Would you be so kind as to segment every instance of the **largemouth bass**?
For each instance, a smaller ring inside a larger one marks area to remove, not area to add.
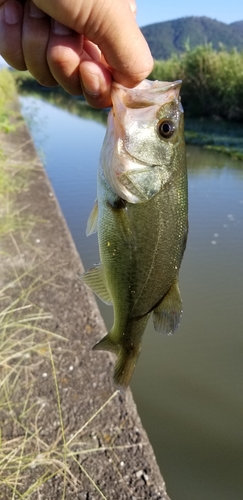
[[[112,84],[112,97],[113,107],[109,114],[107,130],[102,149],[98,177],[97,200],[88,221],[87,230],[88,235],[97,230],[101,263],[83,274],[82,278],[102,300],[113,305],[114,311],[114,324],[111,330],[93,349],[113,351],[117,356],[114,375],[115,383],[124,388],[128,386],[140,352],[142,337],[149,318],[152,312],[155,330],[168,334],[173,333],[179,324],[182,312],[182,304],[178,283],[178,274],[186,243],[188,227],[187,204],[187,178],[185,152],[183,110],[179,96],[181,81],[171,82],[153,82],[146,80],[135,88],[128,89],[116,83]]]

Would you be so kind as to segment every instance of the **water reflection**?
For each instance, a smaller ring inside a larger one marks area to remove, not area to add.
[[[243,393],[242,389],[243,371],[243,310],[242,306],[243,286],[243,164],[218,153],[203,150],[197,147],[188,147],[189,184],[189,215],[190,229],[188,243],[180,274],[180,285],[184,306],[183,318],[178,333],[171,337],[164,337],[155,333],[150,321],[144,337],[142,354],[134,374],[132,389],[143,422],[148,433],[166,481],[168,492],[173,500],[241,500],[243,495]],[[21,99],[24,114],[32,117],[31,126],[36,144],[44,151],[46,168],[86,269],[98,260],[96,236],[85,238],[86,221],[96,195],[96,175],[100,149],[105,130],[103,125],[86,117],[81,117],[37,99],[26,97]],[[108,326],[112,324],[111,309],[101,304],[101,310]]]

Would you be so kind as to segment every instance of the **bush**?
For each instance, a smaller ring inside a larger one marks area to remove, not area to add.
[[[203,46],[199,46],[193,50],[187,50],[183,55],[177,56],[173,56],[170,60],[164,61],[156,61],[153,71],[150,76],[151,79],[156,79],[170,81],[180,79],[184,80],[181,93],[184,107],[188,116],[201,117],[211,117],[215,116],[230,120],[243,121],[243,52],[234,49],[228,53],[222,46],[220,51],[213,50],[211,44]]]

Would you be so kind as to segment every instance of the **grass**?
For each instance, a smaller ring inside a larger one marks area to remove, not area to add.
[[[22,227],[26,224],[29,225],[30,219],[23,218],[19,211],[14,208],[15,197],[12,196],[25,189],[28,184],[28,173],[29,167],[27,168],[21,163],[15,161],[21,151],[15,149],[10,155],[6,156],[0,146],[0,237],[14,230]],[[0,134],[9,133],[15,131],[18,125],[16,121],[17,113],[12,106],[12,102],[16,101],[16,89],[14,80],[8,70],[0,70]]]
[[[0,443],[0,490],[4,488],[5,492],[12,493],[11,498],[15,498],[22,480],[22,474],[30,460],[30,453],[26,453],[35,433],[26,427],[26,422],[33,407],[28,405],[30,392],[23,379],[23,372],[28,378],[31,368],[29,362],[32,355],[47,355],[47,342],[37,340],[37,333],[45,333],[39,324],[49,317],[28,302],[29,289],[23,290],[19,297],[9,304],[8,293],[20,283],[22,279],[18,278],[0,289],[0,302],[1,306],[0,321],[0,371],[1,375],[0,392],[0,405],[1,421],[10,429],[10,433],[18,437],[7,437],[6,432],[6,426],[2,428]],[[22,389],[27,396],[20,401],[16,396]]]
[[[198,145],[206,149],[210,149],[227,155],[234,159],[242,161],[243,159],[243,145],[242,126],[240,123],[236,123],[229,125],[229,122],[223,121],[214,121],[206,118],[199,120],[186,118],[185,125],[185,139],[187,144],[191,144]]]
[[[15,111],[11,110],[8,105],[13,101],[13,97],[16,93],[16,88],[14,80],[10,72],[6,69],[0,70],[0,131],[8,133],[15,130],[16,126],[11,119],[15,115]]]

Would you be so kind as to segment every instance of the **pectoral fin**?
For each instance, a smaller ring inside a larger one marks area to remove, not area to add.
[[[177,329],[179,325],[182,312],[182,302],[180,294],[178,282],[175,281],[159,305],[153,312],[153,317],[154,327],[157,332],[168,334],[172,334]]]
[[[98,200],[96,200],[93,208],[89,216],[87,223],[86,232],[86,236],[88,236],[96,232],[97,232],[98,214]]]
[[[112,300],[110,296],[110,294],[105,283],[105,280],[103,270],[101,264],[98,264],[92,268],[81,275],[80,277],[83,282],[88,285],[101,300],[107,304],[110,305],[112,304]]]
[[[154,167],[146,168],[139,170],[131,170],[124,173],[119,176],[119,182],[131,193],[133,197],[137,198],[137,202],[141,202],[146,201],[150,199],[161,190],[161,176],[160,167]]]

